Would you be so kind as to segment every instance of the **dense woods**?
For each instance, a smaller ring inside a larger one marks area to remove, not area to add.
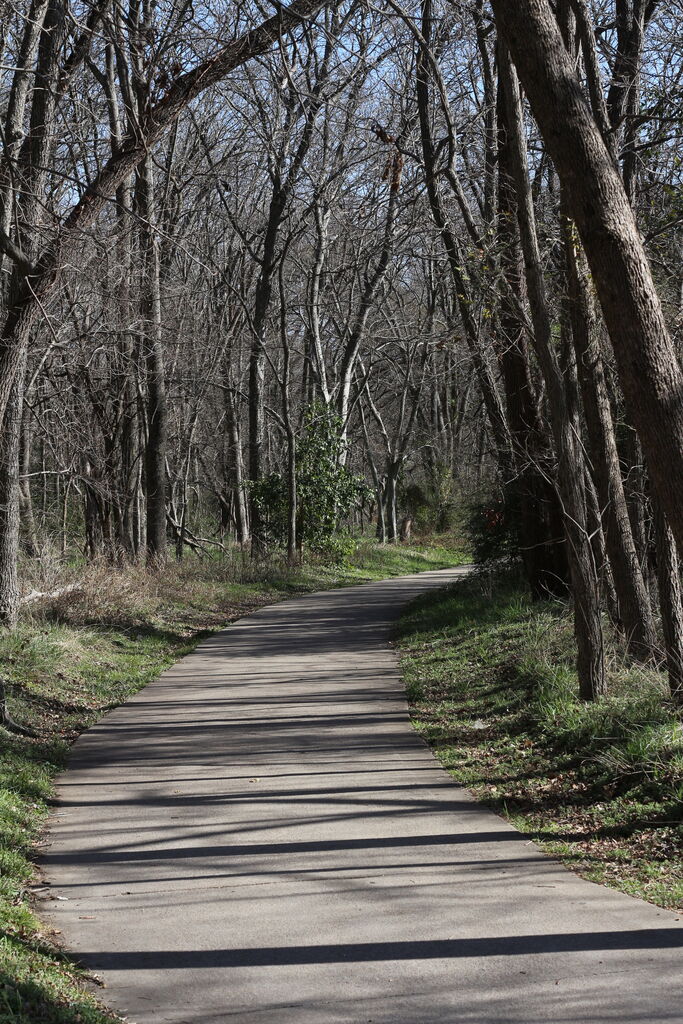
[[[606,692],[603,631],[610,620],[634,661],[666,663],[673,697],[683,703],[683,375],[680,358],[683,301],[681,176],[683,7],[675,0],[422,0],[422,4],[299,1],[272,14],[255,3],[215,6],[202,2],[24,0],[3,5],[0,190],[3,332],[0,347],[0,618],[11,629],[23,595],[19,567],[44,556],[158,564],[239,544],[258,558],[277,545],[295,562],[306,546],[332,551],[335,535],[364,529],[393,544],[414,520],[424,528],[445,529],[455,506],[469,505],[476,546],[490,558],[514,555],[534,596],[572,595],[580,692],[589,701]]]

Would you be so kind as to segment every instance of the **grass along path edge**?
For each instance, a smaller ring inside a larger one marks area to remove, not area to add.
[[[557,602],[532,603],[512,581],[473,576],[417,599],[405,612],[398,626],[398,646],[414,725],[455,780],[469,788],[484,804],[508,820],[561,862],[584,877],[675,911],[683,911],[683,722],[667,697],[665,674],[628,665],[619,658],[615,644],[610,654],[610,690],[606,700],[586,705],[577,700],[572,625],[565,605]]]
[[[0,634],[0,675],[7,683],[11,718],[36,733],[35,739],[14,734],[0,727],[0,1024],[103,1024],[120,1019],[99,1002],[90,979],[58,945],[60,939],[39,921],[40,901],[50,897],[36,870],[52,796],[53,778],[67,766],[70,746],[80,734],[112,708],[118,706],[195,647],[202,638],[262,606],[299,594],[462,564],[466,556],[446,544],[419,547],[382,546],[363,541],[353,546],[342,566],[313,562],[292,570],[281,558],[255,564],[236,551],[230,559],[190,559],[153,574],[136,566],[117,571],[110,566],[74,567],[84,586],[56,600],[30,607],[16,632]],[[55,580],[38,581],[38,589],[55,590]]]

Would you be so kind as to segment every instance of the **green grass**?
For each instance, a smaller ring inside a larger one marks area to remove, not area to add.
[[[627,665],[614,642],[608,654],[610,685],[608,697],[592,705],[577,700],[572,627],[566,608],[558,603],[531,604],[514,584],[503,580],[493,583],[473,578],[419,599],[401,619],[399,641],[414,723],[450,773],[491,807],[583,876],[671,909],[683,910],[683,723],[667,696],[663,674]]]
[[[46,821],[54,776],[66,766],[70,745],[79,734],[111,708],[123,702],[187,652],[205,635],[259,606],[295,594],[458,564],[463,560],[462,552],[443,545],[409,548],[358,541],[342,566],[318,558],[295,570],[275,556],[256,564],[237,551],[227,558],[191,559],[155,574],[134,567],[119,571],[109,567],[72,566],[72,575],[84,579],[84,588],[38,608],[12,634],[0,633],[0,676],[7,681],[10,712],[17,723],[36,732],[36,739],[13,735],[0,727],[0,1024],[100,1024],[115,1019],[85,986],[76,965],[63,955],[36,915],[31,889],[36,881],[34,859]],[[54,590],[61,580],[52,578],[38,589]]]
[[[350,567],[356,570],[359,574],[379,579],[391,576],[408,575],[430,570],[434,570],[466,564],[470,560],[468,550],[462,546],[434,543],[424,544],[423,546],[379,545],[361,541],[349,559]]]

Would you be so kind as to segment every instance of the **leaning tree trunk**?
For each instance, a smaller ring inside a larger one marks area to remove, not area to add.
[[[510,164],[517,190],[517,209],[521,243],[532,319],[535,350],[548,393],[549,414],[557,456],[557,486],[564,513],[564,525],[573,596],[579,690],[582,699],[592,700],[604,694],[606,685],[598,574],[593,555],[588,527],[584,479],[585,463],[578,439],[578,425],[573,414],[564,376],[559,365],[553,342],[530,184],[520,91],[516,75],[505,46],[499,46],[499,64],[506,116],[506,128],[510,136]]]
[[[589,106],[566,48],[549,0],[491,0],[499,31],[510,49],[547,148],[566,192],[569,210],[581,236],[614,351],[630,419],[638,431],[648,463],[652,484],[676,539],[679,551],[683,550],[683,374],[664,317],[643,244],[623,184]]]
[[[394,247],[399,207],[400,165],[399,161],[400,155],[397,150],[389,159],[393,161],[393,170],[390,184],[381,250],[375,267],[372,273],[367,273],[354,322],[343,350],[340,364],[337,408],[341,423],[341,433],[342,445],[340,462],[345,463],[348,455],[347,435],[352,386],[362,344],[366,333],[369,316],[379,291],[388,271]]]
[[[625,633],[629,651],[637,660],[646,661],[652,656],[655,643],[655,630],[649,598],[631,528],[615,437],[612,415],[595,320],[592,314],[590,294],[578,241],[574,236],[573,224],[563,217],[563,229],[568,282],[568,305],[587,430],[592,469],[604,522],[605,542],[611,566],[618,604],[620,621]]]
[[[500,360],[516,472],[506,486],[506,499],[515,509],[518,515],[521,556],[528,584],[534,598],[540,599],[552,594],[566,594],[568,569],[560,502],[551,481],[554,456],[547,427],[541,416],[533,383],[525,327],[511,296],[516,296],[519,307],[524,308],[525,297],[524,270],[517,224],[517,201],[511,165],[510,140],[507,129],[502,91],[499,87],[498,104],[498,234],[500,249],[500,269],[506,285],[501,294],[498,321],[501,335]]]

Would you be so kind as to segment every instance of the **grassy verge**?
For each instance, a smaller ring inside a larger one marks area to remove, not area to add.
[[[79,734],[111,708],[120,704],[188,651],[205,635],[259,606],[295,594],[462,563],[462,554],[445,546],[383,547],[360,541],[341,567],[318,561],[295,570],[275,558],[257,565],[235,553],[230,559],[189,561],[154,574],[135,567],[117,571],[108,566],[73,570],[73,576],[83,580],[82,589],[34,606],[14,634],[0,634],[0,676],[7,681],[12,719],[35,732],[35,739],[11,734],[0,727],[0,1023],[5,1024],[98,1024],[117,1019],[99,1004],[83,984],[77,968],[42,929],[32,909],[32,891],[36,884],[33,861],[40,848],[40,837],[48,812],[53,778],[66,764],[70,745]],[[58,567],[34,581],[38,590],[55,590],[64,580],[64,570]]]
[[[352,582],[356,573],[360,583],[365,579],[380,579],[392,576],[407,575],[465,564],[470,560],[469,552],[457,544],[457,540],[452,539],[450,545],[447,539],[441,543],[430,541],[420,545],[405,546],[382,545],[365,542],[359,543],[351,554],[344,570],[345,582]]]
[[[657,671],[632,668],[621,660],[616,648],[609,652],[610,692],[605,700],[590,706],[577,701],[572,626],[565,607],[557,604],[531,604],[513,583],[472,578],[417,600],[400,622],[400,646],[414,723],[446,768],[482,800],[582,876],[674,910],[683,910],[683,723],[667,697],[665,677]]]

